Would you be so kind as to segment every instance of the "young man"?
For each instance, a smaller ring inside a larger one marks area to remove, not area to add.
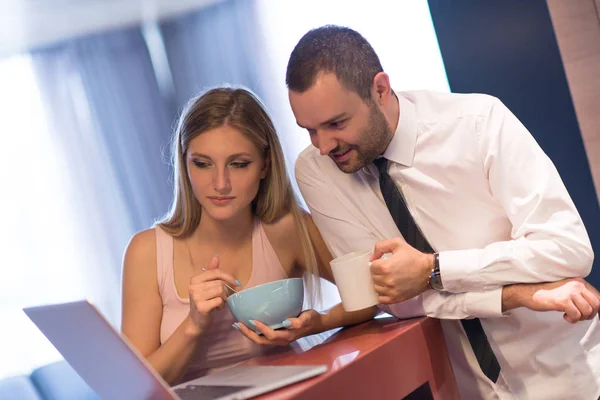
[[[462,398],[575,399],[597,398],[600,393],[600,322],[596,316],[600,305],[600,294],[581,278],[589,273],[594,256],[585,228],[556,170],[524,126],[499,100],[490,96],[425,92],[394,92],[374,50],[360,34],[347,28],[327,26],[307,32],[291,53],[286,76],[290,103],[298,124],[308,130],[313,146],[303,152],[296,163],[296,179],[317,225],[334,256],[375,246],[371,272],[383,310],[402,318],[426,315],[441,319]],[[379,259],[383,253],[393,253],[387,260]]]

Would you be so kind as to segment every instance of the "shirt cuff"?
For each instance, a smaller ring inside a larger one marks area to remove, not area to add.
[[[489,289],[485,282],[481,282],[478,274],[482,250],[476,249],[472,250],[443,251],[439,253],[440,274],[444,290],[453,293],[476,292],[481,292]]]
[[[482,292],[474,292],[464,293],[465,298],[464,299],[463,306],[466,313],[478,318],[497,318],[507,315],[502,313],[502,287],[488,291]]]

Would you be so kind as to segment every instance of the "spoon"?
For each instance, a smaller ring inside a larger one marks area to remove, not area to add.
[[[237,290],[232,287],[225,282],[223,282],[224,285],[235,293],[237,293]],[[207,270],[204,268],[202,268],[202,271],[206,272]]]

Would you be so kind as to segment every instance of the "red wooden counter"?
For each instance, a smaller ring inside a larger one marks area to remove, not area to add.
[[[330,369],[325,374],[269,393],[255,398],[260,400],[299,399],[313,400],[318,399],[459,399],[458,393],[441,326],[438,320],[426,317],[399,321],[394,318],[386,318],[376,319],[356,326],[338,331],[326,339],[318,335],[302,339],[278,352],[248,360],[242,365],[296,365],[325,364]]]

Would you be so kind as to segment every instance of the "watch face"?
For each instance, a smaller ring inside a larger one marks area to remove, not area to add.
[[[438,275],[436,275],[431,278],[431,287],[435,290],[439,291],[443,290],[443,286],[442,284],[441,277]]]

